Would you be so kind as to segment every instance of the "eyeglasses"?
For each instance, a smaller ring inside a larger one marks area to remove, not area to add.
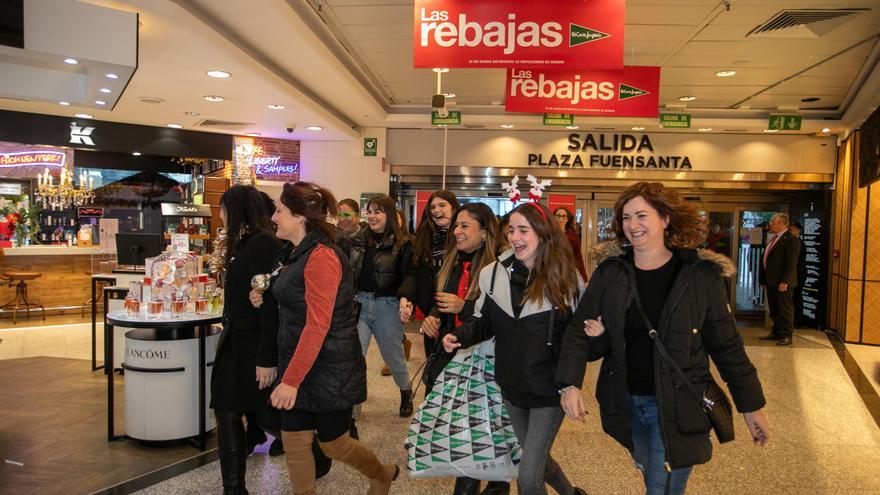
[[[341,211],[337,213],[340,218],[344,218],[346,219],[355,217],[359,214],[356,212],[351,212]]]

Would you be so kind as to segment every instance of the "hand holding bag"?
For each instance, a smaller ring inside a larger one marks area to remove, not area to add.
[[[648,330],[649,335],[654,342],[661,356],[673,369],[686,387],[692,394],[707,415],[709,421],[719,443],[731,442],[735,437],[731,402],[724,392],[711,376],[705,390],[702,394],[698,392],[685,374],[669,354],[659,337],[659,335],[643,311],[637,291],[634,291],[634,302]]]

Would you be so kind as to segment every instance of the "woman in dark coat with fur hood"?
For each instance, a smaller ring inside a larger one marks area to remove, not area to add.
[[[727,292],[722,277],[733,275],[733,264],[728,258],[708,251],[691,249],[705,237],[705,225],[694,208],[661,184],[640,182],[624,190],[614,207],[614,227],[618,239],[628,241],[624,246],[615,241],[605,244],[605,259],[599,263],[565,333],[557,374],[563,409],[571,419],[582,420],[586,412],[580,389],[587,361],[603,359],[596,390],[603,429],[630,451],[644,479],[647,494],[683,494],[693,465],[707,462],[711,457],[710,424],[696,397],[659,353],[648,331],[654,329],[677,366],[683,370],[694,389],[704,391],[711,377],[708,360],[711,355],[756,443],[764,446],[769,438],[768,423],[761,411],[766,403],[756,371],[746,353],[729,306]]]

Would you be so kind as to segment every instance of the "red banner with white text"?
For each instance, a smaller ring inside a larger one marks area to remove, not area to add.
[[[625,0],[547,0],[539,1],[479,0],[414,0],[414,68],[528,67],[566,69],[621,69],[623,64]]]
[[[584,115],[619,117],[656,117],[658,113],[660,67],[627,67],[622,70],[569,71],[518,68],[508,69],[506,89],[506,112],[546,113],[570,113]]]

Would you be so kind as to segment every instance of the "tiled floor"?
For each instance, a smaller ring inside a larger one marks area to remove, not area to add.
[[[739,417],[736,423],[738,440],[717,448],[711,463],[696,468],[690,482],[688,494],[880,494],[880,480],[876,468],[880,453],[880,430],[864,405],[827,338],[819,332],[798,330],[793,348],[782,348],[756,340],[765,330],[758,328],[742,328],[749,354],[758,369],[768,400],[767,413],[771,426],[771,444],[761,449],[748,441],[748,433]],[[636,494],[642,491],[639,475],[633,468],[626,451],[601,431],[593,390],[598,366],[589,366],[585,392],[590,413],[585,424],[565,421],[552,452],[572,481],[592,494]],[[362,438],[381,458],[405,465],[405,452],[402,446],[409,420],[396,417],[398,394],[390,377],[379,376],[380,359],[374,343],[369,352],[368,383],[370,394],[359,423]],[[90,359],[88,325],[76,325],[64,328],[0,330],[0,359],[43,354]],[[252,494],[290,494],[284,458],[268,458],[263,449],[249,459],[249,488]],[[145,494],[200,494],[220,493],[219,463],[215,462],[137,493]],[[349,467],[337,464],[326,478],[319,481],[319,493],[344,495],[365,493],[367,481]],[[411,479],[403,472],[390,493],[427,495],[451,493],[451,479]],[[409,367],[414,371],[424,355],[417,344]],[[877,376],[867,368],[864,374]]]

